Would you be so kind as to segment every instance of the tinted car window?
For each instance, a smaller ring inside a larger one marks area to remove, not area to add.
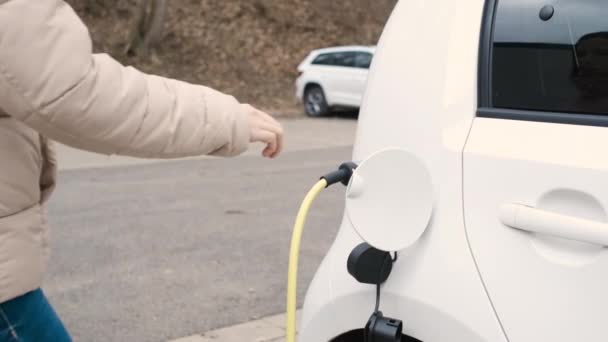
[[[335,63],[335,59],[333,54],[322,54],[318,56],[313,60],[312,64],[317,65],[332,65]]]
[[[355,67],[355,61],[356,53],[354,52],[341,52],[339,53],[335,53],[334,56],[335,58],[334,65],[338,66],[349,67]]]
[[[371,53],[361,52],[357,54],[355,58],[355,66],[358,68],[369,69],[373,56]]]
[[[492,99],[493,107],[541,111],[604,114],[608,114],[608,19],[608,0],[559,0],[551,2],[534,0],[499,0],[495,19],[492,52]],[[549,4],[553,5],[553,14],[550,18],[540,15],[542,9]]]

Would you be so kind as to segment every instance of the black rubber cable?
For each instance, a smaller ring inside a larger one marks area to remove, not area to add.
[[[379,283],[377,284],[376,285],[376,300],[374,312],[376,313],[379,311],[380,301],[381,284]],[[388,263],[389,262],[390,262],[394,263],[397,259],[397,252],[395,252],[393,257],[390,256],[386,257],[383,263],[380,272],[381,275],[383,273],[385,268]]]

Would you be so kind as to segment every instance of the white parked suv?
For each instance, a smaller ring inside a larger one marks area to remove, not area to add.
[[[360,164],[347,190],[345,215],[340,231],[310,285],[304,303],[299,340],[305,342],[334,341],[363,341],[363,330],[374,309],[376,286],[359,283],[347,271],[347,260],[352,250],[364,241],[381,250],[398,251],[398,259],[392,265],[392,272],[381,288],[380,310],[386,316],[403,322],[401,341],[448,342],[608,342],[608,19],[607,0],[410,0],[398,2],[379,43],[360,113],[353,160]],[[322,88],[332,101],[331,88]]]
[[[296,82],[296,96],[304,105],[306,114],[313,117],[318,117],[328,115],[334,107],[360,108],[366,84],[368,71],[376,48],[363,46],[343,46],[316,50],[312,51],[298,67],[299,76]]]

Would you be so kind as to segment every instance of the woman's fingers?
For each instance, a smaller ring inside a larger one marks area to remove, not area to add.
[[[273,158],[275,157],[282,152],[284,144],[283,142],[284,140],[284,136],[282,127],[278,123],[278,122],[273,123],[271,122],[267,122],[263,127],[267,130],[271,132],[276,135],[276,150],[272,153],[270,157]]]
[[[273,158],[280,154],[283,148],[283,129],[279,122],[269,115],[261,111],[260,111],[249,105],[242,105],[248,116],[250,128],[250,138],[251,142],[261,142],[267,145],[262,153],[264,157]]]
[[[262,153],[264,157],[268,157],[269,158],[276,154],[277,151],[278,141],[277,135],[273,132],[269,130],[265,130],[261,129],[263,130],[258,131],[256,135],[258,137],[257,141],[262,142],[266,144],[266,146]]]

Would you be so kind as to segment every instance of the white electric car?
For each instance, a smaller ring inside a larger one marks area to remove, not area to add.
[[[365,241],[379,249],[399,253],[390,275],[381,289],[380,309],[385,316],[403,321],[402,341],[447,342],[608,342],[608,113],[608,0],[412,0],[399,1],[384,31],[373,62],[361,111],[353,160],[360,164],[347,190],[345,215],[340,231],[307,291],[301,322],[299,341],[363,341],[363,330],[374,309],[376,287],[357,282],[347,271],[347,259],[354,247]]]
[[[305,113],[309,116],[314,117],[327,116],[332,109],[337,107],[356,108],[360,107],[365,89],[368,73],[375,49],[374,47],[360,46],[342,46],[313,50],[298,66],[299,77],[296,81],[296,98],[304,104]]]

